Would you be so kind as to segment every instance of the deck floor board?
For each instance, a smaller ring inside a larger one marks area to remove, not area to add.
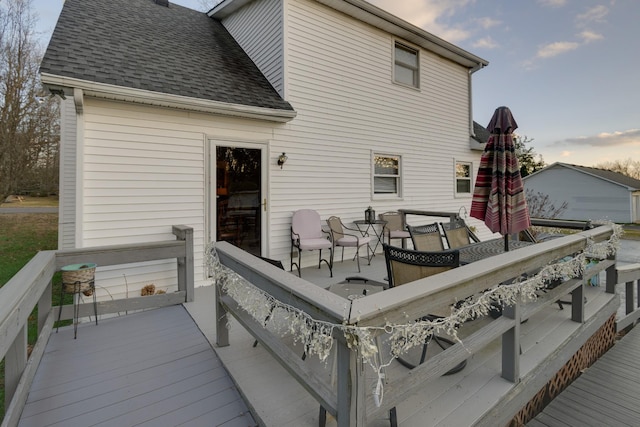
[[[550,427],[565,426],[574,427],[627,426],[637,426],[640,419],[640,371],[637,367],[637,353],[640,348],[640,328],[634,328],[620,340],[602,357],[589,368],[543,410],[528,426],[537,427],[546,426]]]
[[[140,425],[169,426],[185,425],[196,426],[256,426],[255,422],[231,378],[209,343],[183,306],[175,306],[101,320],[98,325],[87,323],[79,325],[77,339],[73,340],[73,327],[67,327],[52,335],[37,371],[18,426],[136,426]]]

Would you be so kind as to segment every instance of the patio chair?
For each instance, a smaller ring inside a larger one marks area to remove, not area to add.
[[[415,250],[422,251],[443,251],[444,249],[443,237],[441,234],[439,224],[437,222],[432,224],[428,224],[417,226],[407,226]]]
[[[460,266],[459,251],[455,250],[435,251],[419,251],[395,247],[384,244],[383,246],[390,288],[405,284],[455,268]],[[401,356],[397,360],[406,367],[412,369],[425,361],[430,342],[436,343],[441,350],[445,350],[455,344],[452,340],[439,336],[433,335],[424,342],[418,363],[413,363]],[[458,372],[466,366],[466,360],[464,360],[443,375],[450,375]],[[424,316],[419,320],[432,320],[442,316],[430,314]],[[447,312],[449,307],[443,307]]]
[[[409,232],[405,230],[404,217],[399,211],[391,211],[379,214],[380,220],[387,221],[383,229],[383,236],[386,236],[388,244],[391,244],[391,239],[401,239],[402,247],[406,247],[406,239],[410,238]]]
[[[344,247],[351,247],[356,248],[356,253],[355,257],[357,261],[358,272],[361,272],[359,257],[359,251],[362,246],[366,246],[367,252],[367,259],[370,266],[371,259],[372,255],[370,255],[371,249],[369,245],[371,239],[369,236],[357,229],[346,227],[338,216],[331,216],[327,221],[332,244],[331,263],[331,268],[333,265],[333,261],[336,247],[342,247],[342,263],[344,259]]]
[[[459,218],[451,223],[440,223],[444,233],[449,249],[454,249],[469,245],[474,242],[480,242],[480,240],[467,225],[463,219]]]
[[[303,250],[319,250],[319,256],[318,269],[323,261],[328,265],[330,272],[330,277],[333,277],[332,272],[332,265],[333,255],[332,243],[328,239],[328,233],[322,229],[322,225],[320,216],[315,210],[307,209],[302,209],[294,212],[292,216],[291,233],[291,270],[296,266],[300,278],[301,276],[301,258]],[[329,261],[322,258],[322,249],[329,249],[331,252]],[[294,248],[297,248],[298,256],[298,261],[294,263],[293,258]]]

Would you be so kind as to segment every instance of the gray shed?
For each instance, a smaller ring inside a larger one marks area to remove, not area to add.
[[[635,179],[613,171],[563,163],[555,163],[524,178],[524,185],[526,189],[548,195],[552,203],[558,206],[567,201],[568,207],[560,219],[575,220],[607,220],[619,223],[640,222],[640,180]]]

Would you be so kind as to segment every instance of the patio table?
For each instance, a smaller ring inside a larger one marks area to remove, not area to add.
[[[503,238],[499,238],[471,244],[470,245],[458,248],[460,253],[460,261],[462,265],[467,264],[481,260],[490,257],[504,253],[504,242]],[[515,241],[513,240],[509,242],[509,247],[511,250],[515,250],[535,244],[533,242],[521,241]]]
[[[363,236],[363,237],[368,235],[371,230],[376,238],[375,245],[372,249],[374,256],[378,247],[382,242],[384,234],[384,228],[388,221],[378,219],[374,221],[359,220],[355,220],[354,223]],[[380,225],[379,229],[375,228]]]

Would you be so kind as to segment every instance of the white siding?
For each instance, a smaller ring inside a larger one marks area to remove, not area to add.
[[[631,213],[631,192],[623,186],[562,166],[554,166],[525,178],[524,185],[526,189],[548,195],[551,203],[557,207],[561,206],[563,202],[567,201],[568,207],[559,219],[576,220],[607,220],[619,223],[625,223],[632,222]]]
[[[224,20],[223,24],[261,71],[280,95],[284,97],[283,72],[283,43],[282,0],[265,0],[252,2]]]
[[[60,158],[59,203],[59,219],[58,248],[62,249],[75,248],[76,222],[76,152],[78,120],[73,99],[69,98],[61,101],[61,118]]]
[[[176,238],[171,232],[173,225],[183,224],[194,228],[194,249],[196,286],[206,284],[203,268],[203,251],[208,240],[205,229],[209,212],[207,206],[206,169],[208,165],[205,149],[208,137],[225,138],[238,141],[269,141],[273,134],[272,123],[244,120],[86,98],[85,103],[85,130],[83,166],[84,170],[83,192],[82,243],[78,246],[87,247],[167,240]],[[97,295],[119,298],[138,295],[141,287],[152,283],[159,289],[174,290],[176,283],[174,260],[141,265],[138,269],[127,269],[127,277],[121,269],[100,269],[95,283],[103,291]]]
[[[318,209],[323,219],[339,214],[346,223],[362,218],[368,205],[379,213],[402,208],[454,211],[470,207],[471,196],[455,198],[455,160],[473,163],[474,176],[481,153],[469,149],[468,96],[468,70],[429,52],[420,50],[421,88],[417,90],[392,83],[394,39],[391,35],[310,0],[265,0],[252,2],[224,23],[275,86],[299,113],[291,122],[280,124],[87,99],[85,108],[84,187],[76,192],[83,195],[82,246],[89,246],[171,239],[171,224],[185,224],[195,229],[196,280],[203,285],[202,252],[207,239],[205,227],[208,214],[206,176],[207,138],[268,144],[268,174],[267,251],[263,255],[289,263],[291,213],[300,208]],[[174,286],[173,263],[159,263],[123,274],[118,271],[102,271],[98,282],[117,295],[137,293],[143,284],[154,283],[157,287]],[[372,152],[402,155],[403,197],[372,197]],[[281,170],[275,163],[282,151],[290,158]],[[311,252],[303,257],[304,264],[317,262]],[[482,224],[470,220],[484,235]]]
[[[382,31],[362,23],[316,2],[305,0],[285,0],[287,98],[299,115],[277,134],[272,146],[272,153],[286,152],[290,158],[283,169],[274,170],[271,177],[272,205],[271,228],[273,257],[288,259],[289,243],[288,232],[292,210],[303,208],[316,208],[324,219],[331,215],[340,215],[346,222],[363,218],[366,207],[371,206],[378,212],[401,208],[458,211],[463,205],[469,210],[471,197],[454,198],[454,160],[473,162],[475,174],[480,153],[469,150],[468,97],[468,70],[425,50],[420,50],[421,88],[417,90],[394,84],[392,80],[394,38]],[[403,156],[403,198],[372,198],[371,151]]]

